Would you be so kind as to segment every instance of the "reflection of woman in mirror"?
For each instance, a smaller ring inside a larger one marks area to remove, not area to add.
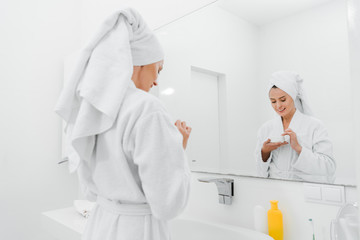
[[[273,108],[279,116],[265,123],[258,131],[258,138],[256,152],[257,169],[260,176],[267,177],[294,179],[322,182],[333,182],[336,165],[333,156],[332,144],[328,137],[328,133],[321,121],[312,117],[312,113],[302,87],[302,80],[299,75],[293,72],[285,71],[280,71],[272,74],[269,87],[269,97]]]

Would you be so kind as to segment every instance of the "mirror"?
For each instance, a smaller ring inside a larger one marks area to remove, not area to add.
[[[187,151],[192,171],[199,171],[250,176],[260,176],[258,170],[254,154],[257,143],[257,134],[261,126],[271,119],[279,117],[270,104],[268,82],[273,72],[281,70],[290,70],[298,73],[304,81],[303,85],[315,117],[321,121],[328,134],[333,147],[333,154],[336,164],[335,180],[328,180],[285,177],[283,179],[332,183],[337,184],[355,185],[355,160],[350,143],[353,138],[352,123],[352,101],[349,62],[347,14],[347,2],[343,0],[303,0],[299,1],[279,0],[220,0],[156,30],[158,36],[163,44],[166,55],[164,69],[159,78],[158,95],[175,118],[185,120],[193,129]],[[301,137],[301,132],[296,134]]]

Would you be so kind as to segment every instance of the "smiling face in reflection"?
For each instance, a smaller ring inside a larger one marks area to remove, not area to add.
[[[134,66],[132,79],[134,82],[137,88],[141,89],[147,92],[149,92],[152,87],[158,85],[157,81],[158,75],[163,68],[163,60],[158,62],[142,66]]]
[[[272,87],[269,93],[269,95],[270,101],[272,106],[276,113],[280,115],[281,117],[285,117],[292,114],[296,111],[295,105],[293,99],[287,93],[280,89],[276,87]]]

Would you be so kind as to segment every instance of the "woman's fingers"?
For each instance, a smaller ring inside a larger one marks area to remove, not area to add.
[[[288,144],[288,142],[274,142],[276,143],[266,141],[264,145],[268,146],[269,148],[273,150],[278,148],[284,145]]]
[[[281,145],[283,143],[279,142],[275,142],[277,143],[270,142],[270,143],[265,144],[271,147],[277,147]]]
[[[286,130],[285,128],[284,134],[283,132],[282,136],[287,135],[295,134],[295,133],[292,129],[288,128]]]
[[[281,135],[284,136],[286,135],[293,136],[297,134],[291,130],[290,131],[286,131]]]
[[[283,142],[271,142],[271,139],[268,139],[264,142],[262,150],[267,151],[265,152],[270,152],[284,145],[288,144],[289,143],[285,141]]]
[[[175,123],[175,125],[178,127],[182,127],[180,128],[186,129],[187,126],[185,121],[177,120]]]
[[[191,127],[187,126],[185,121],[177,120],[175,123],[176,127],[178,128],[180,132],[188,136],[191,133],[192,129]]]
[[[186,123],[184,121],[178,120],[175,122],[175,125],[178,127],[184,128],[185,130],[186,126]]]
[[[186,128],[185,128],[188,133],[190,133],[192,129],[191,127],[186,126]]]
[[[285,144],[282,143],[284,142],[278,142],[274,144],[275,146],[279,147]]]
[[[178,119],[175,123],[176,126],[179,127],[181,123],[180,119],[179,121]]]

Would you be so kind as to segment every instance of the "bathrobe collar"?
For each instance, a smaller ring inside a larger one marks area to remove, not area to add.
[[[295,133],[296,131],[296,129],[299,123],[300,121],[301,123],[301,117],[302,119],[303,115],[300,111],[296,109],[296,110],[291,120],[288,128],[292,129]],[[279,129],[283,132],[281,133],[283,133],[285,129],[284,130],[282,119],[282,117],[278,115],[277,117],[278,121],[277,120]]]

